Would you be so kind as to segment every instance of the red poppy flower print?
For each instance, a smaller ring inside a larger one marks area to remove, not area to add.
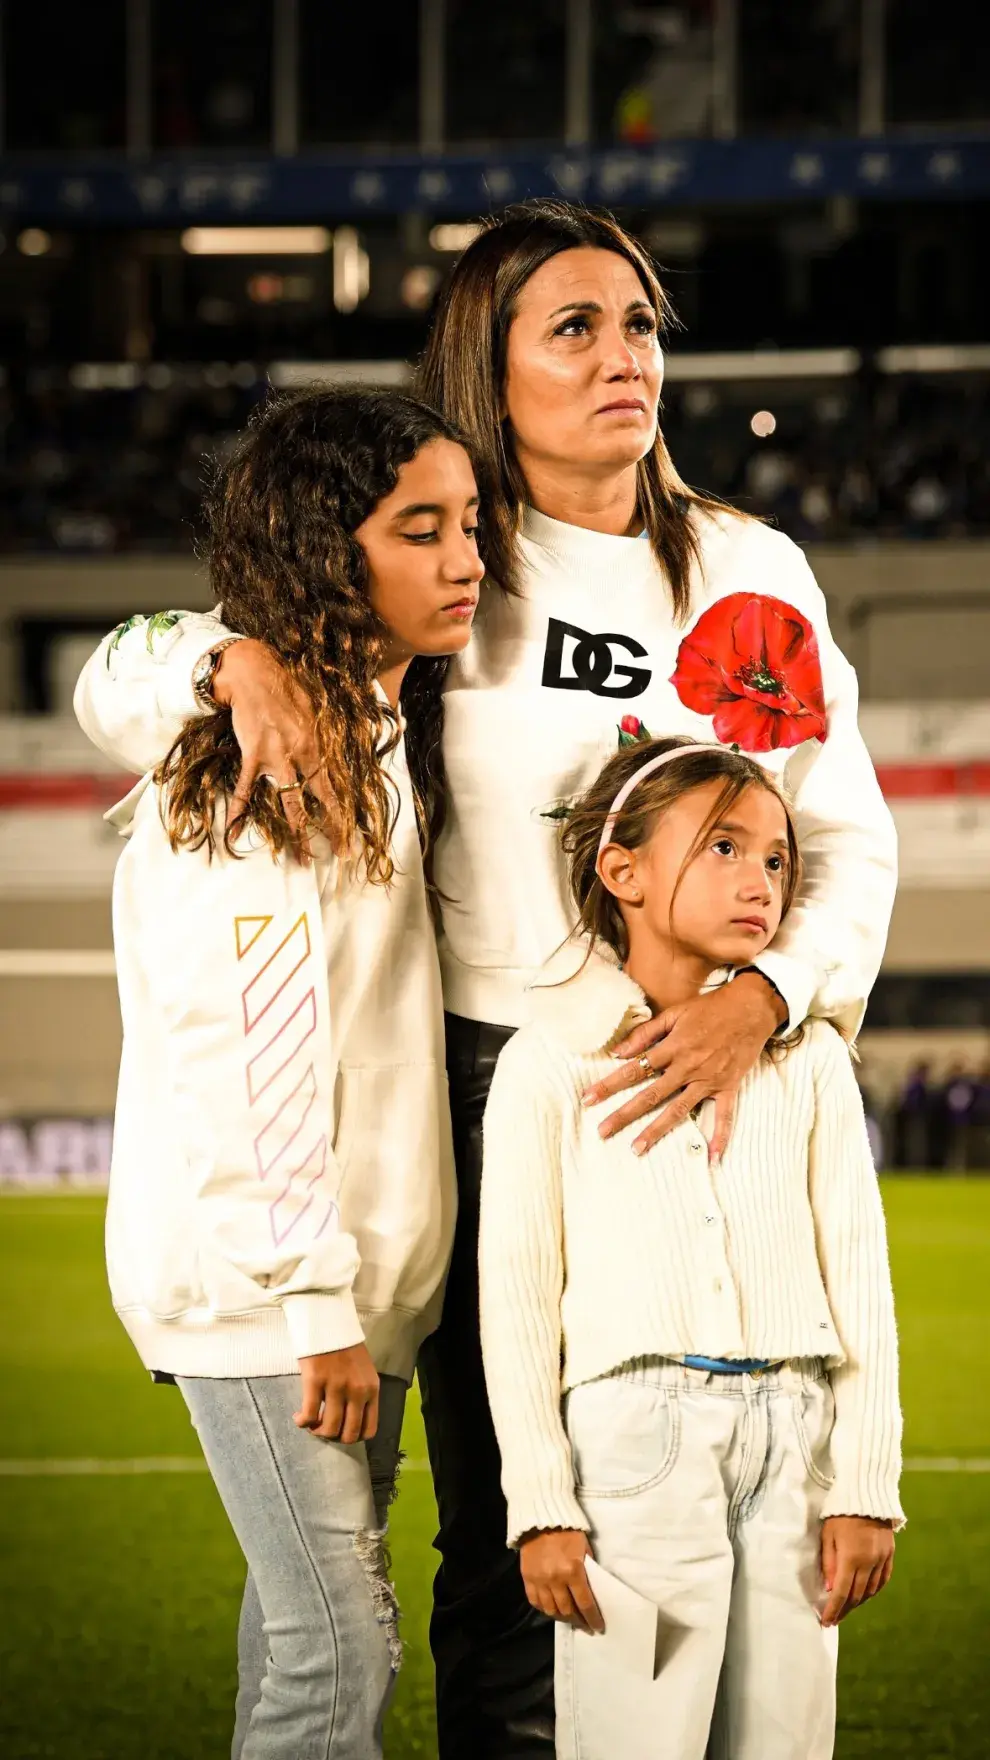
[[[808,620],[790,604],[768,596],[738,593],[719,600],[706,611],[680,645],[676,669],[671,680],[684,706],[713,719],[715,737],[721,742],[751,753],[796,746],[810,739],[826,740],[827,724],[817,636]]]

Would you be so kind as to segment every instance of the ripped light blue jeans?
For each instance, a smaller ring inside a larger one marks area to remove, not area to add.
[[[406,1387],[397,1377],[381,1377],[379,1429],[371,1443],[347,1446],[315,1437],[292,1422],[300,1401],[300,1378],[291,1375],[236,1379],[175,1378],[192,1416],[209,1469],[249,1567],[238,1631],[238,1690],[231,1760],[378,1760],[382,1753],[382,1723],[400,1660],[397,1605],[389,1578],[384,1538],[397,1469]]]

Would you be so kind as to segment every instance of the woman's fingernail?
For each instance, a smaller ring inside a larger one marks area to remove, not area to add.
[[[606,1139],[612,1134],[612,1127],[610,1121],[604,1121],[599,1127],[599,1134],[601,1138]]]
[[[710,1155],[710,1166],[713,1171],[720,1167],[721,1157],[717,1152]]]
[[[593,1104],[597,1097],[594,1089],[586,1090],[582,1095],[582,1105],[589,1106]]]
[[[646,1152],[647,1144],[640,1142],[635,1142],[632,1146],[633,1152],[637,1157],[641,1157]]]

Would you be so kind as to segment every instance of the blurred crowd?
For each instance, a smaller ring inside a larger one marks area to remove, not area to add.
[[[682,476],[774,521],[798,542],[851,539],[866,535],[944,538],[990,532],[990,380],[976,373],[935,378],[867,376],[802,387],[784,383],[747,388],[748,402],[742,403],[739,385],[690,384],[673,386],[665,395],[665,430]]]
[[[938,1075],[927,1062],[920,1062],[910,1070],[892,1105],[884,1108],[876,1100],[867,1081],[862,1090],[877,1163],[891,1169],[953,1173],[990,1170],[990,1063],[974,1070],[957,1061]]]
[[[867,376],[810,384],[677,383],[666,390],[663,423],[675,459],[685,479],[770,518],[798,541],[854,539],[859,536],[947,537],[990,533],[990,378],[974,374],[935,378]],[[120,367],[117,388],[92,388],[84,369],[37,369],[0,387],[0,551],[179,551],[192,545],[209,462],[223,452],[268,388],[263,367],[244,365]]]
[[[61,369],[37,372],[30,387],[7,385],[0,394],[0,551],[61,551],[66,553],[187,550],[193,546],[211,460],[221,457],[267,387],[253,367],[219,366],[187,372],[167,367],[147,369],[140,387],[96,391],[78,387]]]

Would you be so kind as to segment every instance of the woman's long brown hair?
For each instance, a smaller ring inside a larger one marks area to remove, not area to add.
[[[589,246],[619,254],[633,267],[652,306],[661,335],[674,323],[672,308],[645,251],[610,215],[545,198],[514,205],[487,226],[461,257],[442,293],[418,378],[418,389],[427,402],[447,416],[470,440],[482,496],[481,545],[490,577],[509,593],[517,590],[518,564],[516,546],[522,508],[528,499],[527,486],[514,451],[508,423],[501,416],[506,370],[508,336],[522,288],[541,266],[563,251]],[[725,504],[688,487],[679,476],[659,427],[653,446],[638,465],[638,509],[655,554],[668,580],[675,619],[683,622],[690,608],[692,566],[699,560],[698,539],[692,513],[725,511]]]
[[[226,625],[232,632],[263,641],[305,689],[313,707],[317,747],[334,805],[330,814],[308,790],[305,799],[311,829],[324,832],[338,854],[359,850],[369,881],[387,884],[394,873],[389,846],[397,806],[381,762],[399,742],[398,721],[374,686],[385,656],[388,631],[369,603],[366,555],[354,534],[382,499],[396,487],[399,470],[427,444],[441,438],[463,443],[451,424],[414,399],[394,390],[312,388],[271,401],[260,409],[217,474],[207,505],[210,579]],[[228,710],[188,723],[157,773],[163,788],[165,822],[173,845],[232,847],[244,821],[218,827],[218,817],[234,789],[241,761]],[[427,860],[444,821],[445,783],[441,743],[446,659],[415,658],[406,673],[401,698],[420,837]],[[254,788],[247,816],[274,851],[299,847],[271,783],[261,778]]]

